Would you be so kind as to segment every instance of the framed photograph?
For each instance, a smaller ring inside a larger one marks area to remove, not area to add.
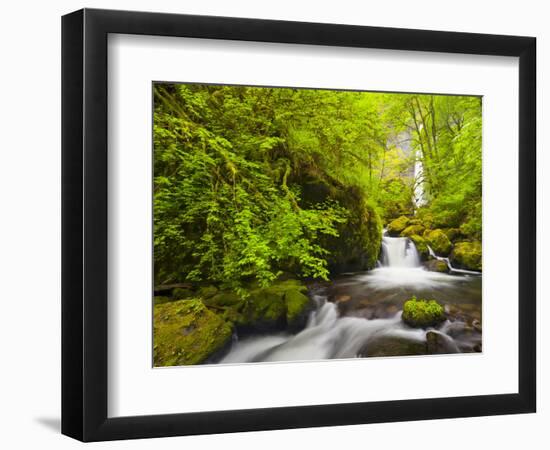
[[[84,9],[62,17],[62,433],[83,441],[93,441],[536,412],[536,255],[535,140],[536,38],[311,23]]]

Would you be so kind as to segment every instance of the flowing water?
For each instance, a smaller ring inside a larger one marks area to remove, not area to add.
[[[481,350],[481,277],[474,273],[454,273],[449,274],[426,271],[422,266],[419,255],[413,242],[406,238],[394,238],[384,236],[379,267],[370,271],[345,275],[326,283],[310,286],[310,292],[314,308],[304,329],[297,334],[277,333],[236,339],[229,352],[220,362],[233,363],[277,361],[314,360],[371,356],[392,356],[412,354],[472,352]],[[403,302],[414,295],[418,298],[436,299],[445,306],[449,319],[436,329],[415,329],[404,324],[401,318]],[[428,346],[429,337],[438,342],[435,348]]]

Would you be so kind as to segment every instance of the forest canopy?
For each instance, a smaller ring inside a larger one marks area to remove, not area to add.
[[[299,278],[328,279],[332,274],[374,268],[379,257],[383,227],[398,217],[414,218],[426,229],[455,230],[464,241],[480,242],[481,238],[481,97],[359,92],[310,89],[155,83],[153,87],[154,109],[154,265],[155,285],[179,282],[208,283],[245,295],[251,283],[265,288],[286,273]]]

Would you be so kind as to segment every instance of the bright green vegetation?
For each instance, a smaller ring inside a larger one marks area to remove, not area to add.
[[[452,263],[457,267],[471,270],[482,271],[482,252],[481,243],[477,241],[472,242],[460,242],[455,244],[450,258]]]
[[[267,288],[285,272],[299,278],[327,279],[334,273],[373,268],[378,258],[383,224],[394,234],[422,235],[422,230],[457,229],[467,241],[481,238],[481,99],[476,97],[391,94],[321,90],[155,83],[154,88],[154,231],[155,285],[177,282],[208,283],[218,288],[232,290],[244,298],[252,282]],[[425,204],[417,209],[413,201],[415,189],[420,183],[425,191]],[[417,158],[423,163],[423,176],[414,177],[412,169]],[[440,246],[440,239],[427,238],[430,245]],[[451,251],[445,241],[442,255]]]
[[[434,300],[417,300],[415,296],[405,302],[403,306],[402,320],[407,324],[412,327],[424,328],[437,325],[446,319],[444,307]]]
[[[204,362],[215,353],[223,350],[225,346],[229,344],[232,334],[232,328],[230,324],[212,312],[198,299],[189,299],[154,305],[154,366],[167,366],[196,364]]]
[[[293,330],[303,327],[311,304],[305,286],[315,280],[328,281],[337,274],[374,269],[379,256],[384,226],[391,235],[410,238],[432,270],[444,270],[442,265],[429,261],[428,245],[439,255],[450,255],[459,267],[481,269],[481,98],[473,97],[335,91],[306,89],[159,83],[153,84],[154,214],[155,353],[155,365],[194,364],[208,361],[224,349],[234,332],[258,332],[270,330]],[[436,302],[412,302],[405,317],[419,315],[418,321],[436,320]],[[418,162],[424,167],[421,174],[414,171]],[[424,194],[421,202],[418,196],[420,186]]]

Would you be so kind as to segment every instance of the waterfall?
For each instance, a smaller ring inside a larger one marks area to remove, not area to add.
[[[426,204],[426,202],[424,190],[423,173],[422,154],[421,150],[417,150],[415,154],[414,173],[414,196],[413,200],[416,208],[418,208]]]
[[[412,268],[420,266],[420,258],[415,245],[410,239],[403,237],[395,237],[383,236],[382,243],[381,262],[383,267],[389,267]]]
[[[437,260],[445,262],[447,266],[451,272],[460,273],[466,274],[479,275],[481,272],[455,268],[452,265],[449,259],[449,258],[436,255],[432,248],[428,246],[427,245],[429,253],[431,257]]]

